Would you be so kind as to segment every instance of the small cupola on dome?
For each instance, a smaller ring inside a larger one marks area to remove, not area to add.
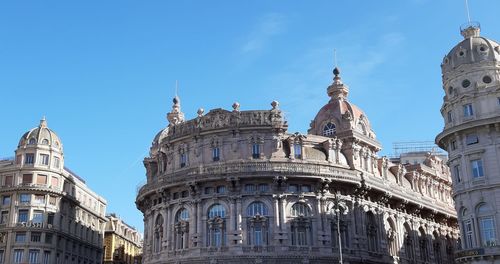
[[[481,28],[479,22],[470,22],[460,27],[460,32],[464,39],[454,47],[451,50],[443,59],[441,66],[443,75],[445,80],[456,75],[451,73],[457,70],[463,70],[462,67],[470,67],[486,65],[497,65],[500,60],[500,44],[490,39],[480,36]]]
[[[180,98],[176,95],[173,99],[172,111],[167,114],[167,120],[168,120],[170,124],[168,125],[176,125],[176,124],[184,122],[184,114],[181,110]]]
[[[328,86],[327,93],[330,98],[330,101],[320,109],[315,118],[311,123],[311,126],[307,133],[318,135],[332,137],[348,135],[352,135],[353,132],[357,134],[362,135],[367,138],[375,139],[375,133],[372,131],[370,123],[363,111],[355,105],[349,102],[347,97],[349,92],[349,87],[345,84],[341,80],[339,67],[335,67],[333,71],[334,78],[332,84]]]
[[[44,116],[40,121],[39,125],[25,133],[21,138],[18,145],[18,149],[19,148],[44,147],[51,148],[62,152],[62,144],[60,139],[56,133],[47,127],[47,122]]]
[[[343,99],[347,97],[349,90],[348,86],[343,83],[340,76],[340,71],[338,67],[335,67],[333,71],[334,76],[333,81],[333,82],[327,89],[328,96],[329,96],[333,99]]]

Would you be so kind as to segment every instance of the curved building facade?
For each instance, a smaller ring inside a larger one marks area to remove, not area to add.
[[[239,103],[233,103],[233,110],[214,109],[206,113],[200,108],[195,118],[186,121],[180,107],[180,100],[176,96],[171,112],[167,114],[169,125],[154,137],[149,156],[144,159],[146,169],[147,183],[138,190],[136,204],[144,215],[144,240],[143,263],[293,263],[451,263],[458,233],[451,192],[451,181],[445,161],[428,153],[420,164],[400,164],[376,155],[381,147],[366,115],[347,99],[348,87],[341,81],[339,69],[335,69],[333,83],[326,89],[330,101],[321,108],[311,124],[307,134],[289,133],[278,102],[274,101],[270,110],[241,111]]]
[[[500,261],[500,247],[498,238],[500,225],[498,214],[500,207],[500,156],[499,152],[500,118],[500,44],[490,39],[480,36],[479,24],[468,24],[461,29],[464,39],[453,48],[444,58],[442,64],[443,88],[446,93],[441,111],[445,124],[443,131],[436,137],[436,142],[449,153],[449,164],[453,177],[453,193],[461,231],[461,250],[457,255],[457,260],[461,262],[474,263],[496,263]]]
[[[15,159],[0,160],[0,263],[75,264],[97,264],[102,263],[102,243],[104,231],[106,201],[88,188],[83,180],[64,166],[64,157],[62,143],[58,136],[48,127],[46,122],[43,118],[38,126],[25,133],[22,137],[15,152]]]

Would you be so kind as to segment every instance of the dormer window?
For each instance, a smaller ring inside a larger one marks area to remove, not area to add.
[[[50,142],[46,139],[43,139],[42,142],[43,145],[48,145],[49,143]]]
[[[297,159],[302,159],[302,145],[298,143],[294,143],[294,157]]]
[[[33,145],[36,144],[36,139],[34,138],[30,138],[28,143],[29,145]]]
[[[323,136],[334,136],[336,132],[336,128],[334,124],[330,122],[326,124],[323,129]]]

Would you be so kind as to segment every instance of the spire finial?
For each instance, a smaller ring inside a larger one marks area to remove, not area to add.
[[[178,80],[176,80],[175,91],[175,97],[178,97]]]
[[[167,114],[167,119],[171,125],[174,125],[180,123],[184,121],[184,114],[181,110],[180,99],[177,94],[178,88],[178,82],[176,79],[175,95],[173,99],[172,111]]]
[[[468,23],[471,23],[470,12],[468,2],[468,0],[465,0],[465,6],[467,15]]]
[[[45,115],[44,115],[40,121],[40,125],[38,126],[43,127],[47,127],[47,123]]]

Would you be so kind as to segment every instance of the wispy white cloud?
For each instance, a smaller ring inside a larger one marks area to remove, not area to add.
[[[283,14],[275,13],[269,13],[260,18],[259,21],[254,28],[248,35],[248,37],[244,44],[242,45],[241,50],[244,53],[249,53],[259,51],[262,49],[271,41],[272,37],[284,32],[286,25],[286,19]]]

